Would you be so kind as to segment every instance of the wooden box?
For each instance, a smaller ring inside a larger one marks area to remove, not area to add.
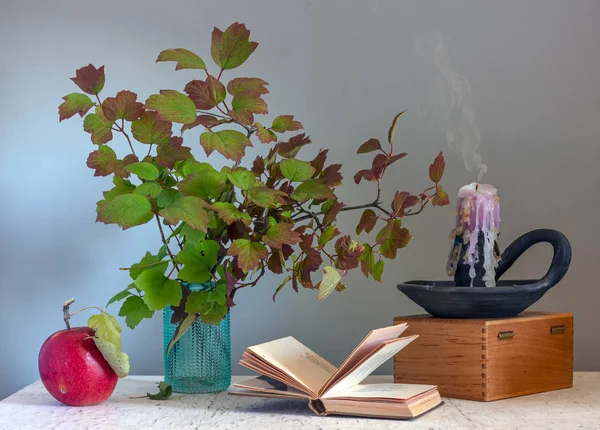
[[[436,318],[426,315],[395,317],[394,324],[407,322],[410,326],[402,336],[418,334],[418,338],[394,358],[394,381],[400,383],[418,383],[438,385],[441,396],[482,401],[489,401],[571,387],[573,379],[573,315],[568,313],[526,312],[516,317],[504,319],[448,319]]]

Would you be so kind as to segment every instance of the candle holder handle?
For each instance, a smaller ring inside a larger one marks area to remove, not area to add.
[[[572,252],[570,243],[564,234],[558,231],[550,229],[536,229],[522,235],[508,246],[502,254],[496,270],[495,277],[497,281],[514,263],[524,252],[536,244],[545,242],[551,244],[553,248],[553,257],[549,268],[546,274],[539,280],[533,283],[530,287],[533,290],[546,290],[556,285],[565,275],[570,265]]]

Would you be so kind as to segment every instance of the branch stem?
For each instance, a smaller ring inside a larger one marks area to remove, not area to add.
[[[160,233],[163,244],[165,245],[168,253],[171,257],[175,258],[174,254],[171,251],[169,247],[161,224],[160,219],[158,215],[155,215],[155,217]],[[179,268],[176,262],[173,262],[174,265],[179,272]]]

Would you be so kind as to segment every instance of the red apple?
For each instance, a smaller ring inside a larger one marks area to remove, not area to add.
[[[94,336],[94,330],[88,327],[77,327],[55,332],[44,343],[40,350],[38,363],[41,379],[45,387],[54,398],[67,405],[76,406],[94,405],[103,402],[112,394],[117,384],[118,376],[105,359],[90,336]]]

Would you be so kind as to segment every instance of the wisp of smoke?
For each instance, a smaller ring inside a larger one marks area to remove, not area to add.
[[[475,114],[472,101],[471,88],[468,80],[459,74],[449,60],[448,55],[448,49],[442,37],[438,35],[436,39],[428,40],[420,37],[415,39],[415,48],[417,52],[427,63],[435,66],[436,72],[434,77],[436,85],[427,85],[433,90],[430,95],[431,111],[433,115],[433,120],[446,130],[447,145],[456,153],[460,155],[468,172],[478,172],[478,182],[480,182],[483,175],[487,170],[487,165],[483,164],[481,156],[478,152],[481,137],[475,121]]]

